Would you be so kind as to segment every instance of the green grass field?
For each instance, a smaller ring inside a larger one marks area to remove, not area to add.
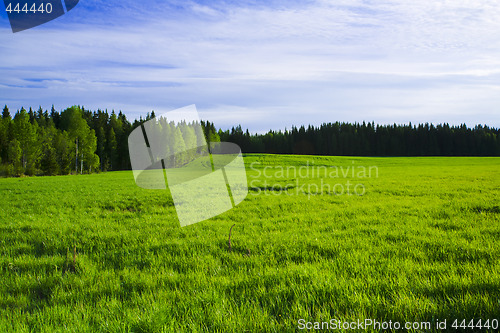
[[[136,186],[131,172],[115,172],[91,175],[0,179],[0,332],[299,332],[299,319],[309,322],[365,320],[435,323],[447,319],[448,332],[454,320],[500,320],[500,158],[371,158],[247,155],[245,159],[250,190],[245,201],[232,210],[206,221],[180,229],[173,203],[167,191],[142,189]],[[233,251],[228,251],[228,232],[233,223],[232,241]]]

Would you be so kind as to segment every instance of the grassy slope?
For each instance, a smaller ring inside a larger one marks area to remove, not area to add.
[[[463,318],[500,319],[500,158],[343,158],[251,155],[246,157],[251,191],[246,200],[233,210],[207,221],[183,228],[179,227],[173,204],[165,191],[141,189],[135,186],[131,172],[117,172],[97,175],[12,179],[0,179],[0,312],[0,331],[132,331],[136,332],[183,331],[295,331],[300,317],[312,321],[335,319],[365,319],[410,321]],[[308,164],[316,166],[378,166],[379,177],[364,178],[292,177],[281,179],[277,166],[303,166]],[[363,183],[366,188],[365,196],[317,194],[301,184],[321,184]],[[233,253],[227,252],[227,234],[233,222]],[[266,165],[273,178],[257,177]],[[286,193],[276,190],[289,184]],[[74,245],[77,255],[73,264]]]

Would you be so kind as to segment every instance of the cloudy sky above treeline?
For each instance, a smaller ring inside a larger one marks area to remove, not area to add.
[[[4,9],[0,18],[0,103],[8,105],[13,112],[22,106],[49,109],[53,103],[58,110],[77,104],[90,109],[122,110],[131,120],[152,111],[163,112],[195,103],[202,118],[215,122],[217,127],[227,128],[239,124],[255,132],[336,121],[359,122],[365,121],[383,124],[424,122],[500,126],[500,7],[496,1],[434,0],[412,1],[259,1],[227,1],[80,0],[78,6],[63,16],[42,26],[14,34],[11,30]]]

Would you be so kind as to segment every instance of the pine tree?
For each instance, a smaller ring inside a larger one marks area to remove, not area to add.
[[[190,162],[196,158],[197,144],[197,140],[195,131],[193,127],[194,126],[189,125],[185,122],[182,122],[179,127],[186,147],[186,162]]]
[[[30,124],[31,122],[32,124],[34,123],[36,118],[35,115],[34,111],[33,111],[32,107],[30,107],[28,112]]]
[[[0,159],[5,160],[6,160],[7,150],[8,144],[9,142],[8,137],[8,133],[10,122],[11,121],[7,118],[3,119],[0,119]]]
[[[43,110],[41,106],[39,106],[39,108],[36,113],[36,119],[40,127],[45,127],[47,124],[47,119],[45,118]]]
[[[208,154],[208,147],[206,139],[201,124],[198,122],[194,122],[192,125],[195,131],[196,140],[197,146],[197,151],[198,155],[205,156],[209,155]]]
[[[81,139],[81,143],[80,162],[81,166],[80,169],[80,173],[83,173],[84,165],[86,166],[88,171],[90,172],[99,168],[99,158],[95,154],[97,147],[97,139],[95,135],[95,131],[93,129],[89,129],[89,131],[85,131]]]
[[[123,165],[126,164],[125,158],[128,158],[128,148],[126,152],[125,149],[128,145],[127,141],[127,137],[124,136],[123,125],[121,118],[116,115],[116,114],[113,110],[109,120],[109,127],[113,129],[115,137],[116,142],[116,146],[113,152],[113,156],[114,160],[112,162],[113,166],[113,170],[118,170],[122,169]]]
[[[8,164],[9,162],[8,171],[8,176],[19,176],[23,173],[22,160],[22,152],[20,143],[16,138],[9,143],[8,150]]]
[[[57,159],[57,155],[54,140],[57,134],[57,130],[53,127],[50,127],[42,130],[42,144],[41,142],[42,157],[40,163],[40,168],[44,175],[48,175],[50,176],[55,175],[59,173],[59,165]]]
[[[178,126],[174,125],[172,128],[171,142],[170,146],[172,150],[174,161],[174,167],[180,167],[185,164],[187,158],[186,151],[186,146],[181,132]]]
[[[66,131],[60,131],[58,130],[53,140],[54,148],[56,152],[56,158],[59,168],[59,173],[65,175],[69,174],[74,167],[74,158],[75,144]]]
[[[100,164],[100,171],[104,171],[105,164],[106,158],[106,138],[104,130],[102,126],[99,126],[96,134],[97,138],[97,155],[99,156]]]
[[[158,117],[157,120],[157,125],[155,128],[161,133],[158,133],[159,141],[165,143],[161,145],[161,149],[162,149],[159,153],[160,157],[163,161],[166,168],[170,168],[173,167],[173,163],[174,159],[172,153],[171,140],[170,142],[172,131],[171,125],[165,117]]]
[[[2,119],[9,119],[10,121],[11,117],[10,112],[9,113],[9,109],[6,104],[5,107],[3,109],[2,115]]]
[[[13,130],[15,138],[19,141],[22,154],[22,167],[24,172],[30,175],[34,174],[37,163],[40,157],[40,150],[37,133],[38,125],[30,123],[30,119],[28,114],[24,108],[21,109],[15,116],[13,122]]]
[[[217,132],[213,123],[207,122],[207,131],[206,129],[207,135],[207,140],[210,145],[210,142],[220,142],[220,138]],[[237,135],[237,140],[239,144],[242,141],[240,140],[243,135],[243,131],[241,130],[241,126],[238,126],[239,131]]]
[[[59,112],[57,112],[53,104],[51,108],[50,118],[51,118],[53,122],[55,127],[58,129],[60,129],[60,117],[61,117]]]
[[[111,170],[115,170],[117,162],[117,142],[115,133],[113,128],[111,128],[108,133],[107,140],[106,138],[107,147],[107,151],[109,158],[109,169]]]

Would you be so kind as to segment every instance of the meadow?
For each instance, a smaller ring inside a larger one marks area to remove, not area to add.
[[[369,319],[380,321],[432,323],[432,328],[410,330],[416,332],[458,331],[450,326],[457,320],[490,325],[475,331],[494,332],[494,320],[500,320],[500,158],[437,157],[407,158],[372,158],[271,155],[245,155],[249,188],[248,197],[232,210],[206,221],[180,228],[169,191],[142,189],[136,186],[131,170],[88,175],[0,179],[0,332],[300,332],[301,323],[328,322],[332,319],[347,322]],[[447,330],[437,330],[434,325],[447,319]],[[228,234],[232,224],[232,251],[228,250]],[[347,331],[384,331],[372,327]]]

